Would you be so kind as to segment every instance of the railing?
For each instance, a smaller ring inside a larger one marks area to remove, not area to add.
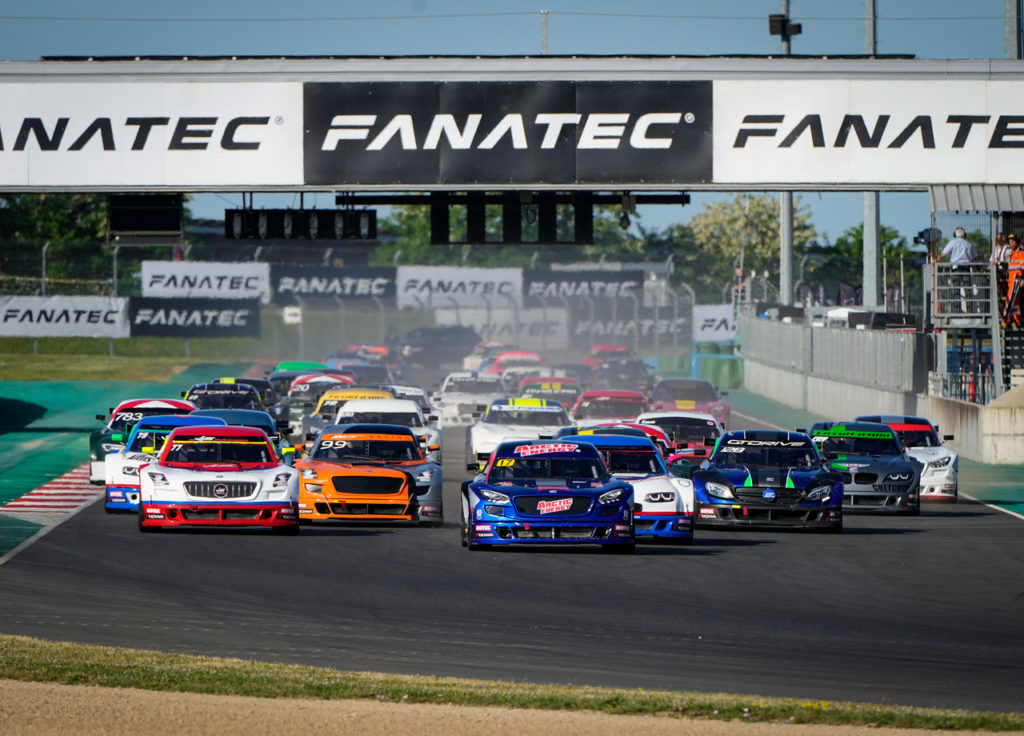
[[[996,269],[987,263],[976,263],[956,265],[945,263],[931,263],[933,283],[931,291],[931,303],[932,319],[937,325],[954,326],[987,326],[995,314],[997,320],[1000,306],[999,289]]]

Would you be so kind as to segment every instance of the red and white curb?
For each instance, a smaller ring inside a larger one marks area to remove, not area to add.
[[[59,524],[66,517],[75,513],[104,495],[105,487],[93,485],[89,482],[89,463],[79,467],[0,507],[0,514],[12,516],[48,526]]]

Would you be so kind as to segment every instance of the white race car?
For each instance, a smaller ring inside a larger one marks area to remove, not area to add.
[[[354,399],[346,402],[340,406],[332,424],[338,425],[355,424],[378,424],[397,425],[409,428],[420,442],[427,460],[441,464],[442,460],[442,434],[436,425],[437,416],[431,415],[424,416],[420,407],[415,401],[407,399]]]
[[[166,440],[156,462],[143,468],[140,475],[139,530],[146,531],[162,528],[213,526],[235,527],[256,526],[287,534],[298,534],[298,501],[299,471],[280,462],[268,436],[259,428],[228,426],[195,426],[176,428]]]
[[[634,488],[634,521],[636,541],[644,540],[690,544],[693,539],[695,498],[693,480],[671,476],[656,446],[647,438],[623,435],[594,435],[565,436],[559,439],[568,442],[589,442],[600,452],[613,477],[627,482]]]
[[[472,371],[456,371],[447,375],[442,384],[439,393],[432,397],[433,406],[439,411],[442,427],[466,425],[473,423],[473,414],[479,405],[489,405],[491,401],[508,395],[504,390],[500,377],[492,374],[479,374]]]
[[[502,442],[516,440],[548,439],[554,437],[562,429],[573,425],[560,402],[541,399],[505,398],[492,401],[477,423],[467,427],[467,469],[477,469],[486,464],[492,451]]]
[[[956,502],[958,498],[958,453],[944,444],[942,440],[954,440],[954,435],[939,436],[938,429],[926,418],[902,415],[871,415],[857,417],[857,421],[868,421],[886,424],[898,434],[910,457],[919,461],[924,466],[921,473],[919,494],[921,500]]]

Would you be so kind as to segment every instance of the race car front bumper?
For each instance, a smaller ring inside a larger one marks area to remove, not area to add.
[[[873,487],[861,488],[854,486],[846,485],[844,489],[843,502],[843,509],[848,512],[856,512],[890,514],[911,514],[918,513],[920,508],[920,498],[916,486],[912,488],[894,487],[890,489],[877,489]]]
[[[693,538],[694,516],[692,512],[650,512],[634,511],[635,534],[638,541],[683,540]]]
[[[248,527],[285,528],[298,526],[298,516],[296,506],[290,502],[224,503],[207,503],[158,501],[141,503],[140,524],[145,527],[160,528],[193,527]]]
[[[137,511],[140,498],[140,488],[137,486],[110,486],[106,486],[105,501],[105,509],[110,510]]]
[[[784,527],[813,529],[842,528],[842,507],[835,505],[789,505],[743,504],[723,502],[699,505],[695,525],[702,528],[725,527]]]

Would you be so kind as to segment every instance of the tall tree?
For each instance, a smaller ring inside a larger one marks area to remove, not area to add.
[[[0,233],[4,273],[20,275],[37,275],[43,245],[49,241],[47,274],[52,277],[89,277],[97,269],[103,270],[106,259],[99,246],[105,238],[106,218],[106,196],[101,194],[69,194],[44,193],[40,194],[0,194]]]

